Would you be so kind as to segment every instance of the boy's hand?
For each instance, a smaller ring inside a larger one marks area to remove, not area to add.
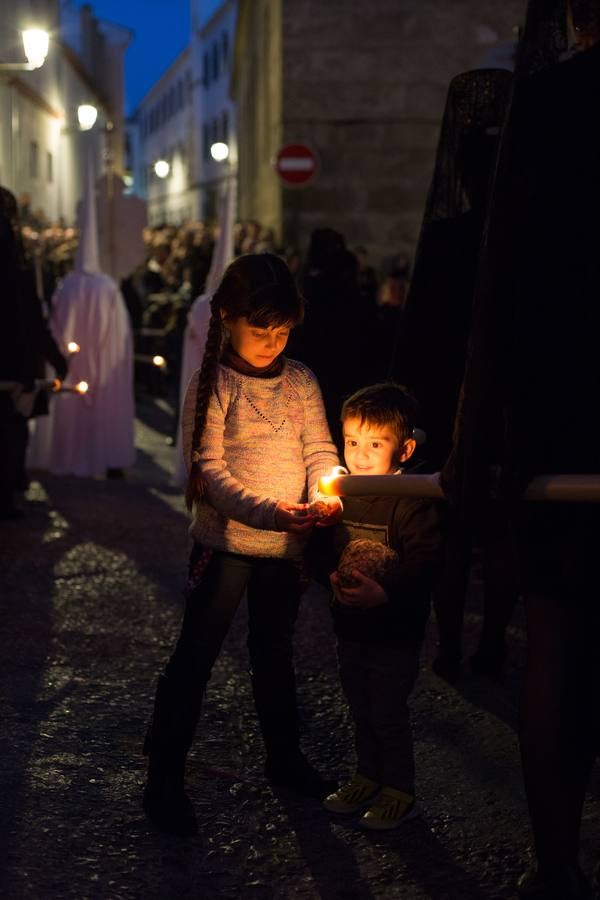
[[[301,534],[310,531],[315,521],[315,516],[310,511],[307,503],[298,504],[288,503],[281,501],[277,505],[275,516],[277,530],[287,532],[299,533]]]
[[[381,585],[376,581],[365,576],[358,570],[352,570],[352,575],[358,583],[355,587],[342,587],[337,572],[333,572],[330,576],[331,587],[337,600],[342,604],[351,607],[366,609],[377,607],[389,602],[387,594]]]

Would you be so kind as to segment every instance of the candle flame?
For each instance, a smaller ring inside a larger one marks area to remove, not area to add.
[[[89,387],[88,383],[84,381],[80,381],[75,387],[76,391],[82,395],[88,392]]]
[[[160,355],[156,355],[152,357],[152,362],[156,367],[163,368],[166,366],[166,361],[164,357]]]
[[[318,484],[318,491],[324,495],[333,496],[337,496],[333,488],[333,483],[335,479],[341,475],[347,474],[347,471],[341,466],[334,466],[328,474],[320,477]]]
[[[74,341],[70,341],[67,346],[69,353],[75,354],[79,352],[80,352],[80,348],[79,344]]]
[[[60,391],[62,387],[62,383],[61,379],[57,378],[54,378],[52,385],[52,391],[56,393]]]

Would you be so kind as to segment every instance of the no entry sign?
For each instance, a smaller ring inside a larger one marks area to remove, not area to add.
[[[318,159],[315,153],[308,145],[301,143],[284,145],[278,152],[275,164],[276,172],[285,184],[291,186],[302,186],[308,184],[315,176],[318,166]]]

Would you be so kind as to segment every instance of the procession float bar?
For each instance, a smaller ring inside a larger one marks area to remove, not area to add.
[[[446,499],[440,483],[440,472],[428,475],[344,475],[324,476],[319,481],[319,491],[326,495],[343,497],[358,496],[374,496],[422,497]],[[600,502],[600,474],[549,474],[534,477],[525,490],[524,499],[534,501],[571,502]]]

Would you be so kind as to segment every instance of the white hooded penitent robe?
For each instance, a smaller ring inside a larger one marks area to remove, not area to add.
[[[99,271],[97,231],[93,180],[90,173],[81,213],[80,240],[74,270],[64,280],[55,292],[52,302],[51,330],[63,352],[68,355],[67,345],[72,341],[79,345],[81,351],[71,356],[66,384],[73,385],[85,380],[90,388],[85,395],[65,393],[55,397],[49,415],[36,421],[29,445],[28,467],[46,470],[54,474],[71,474],[81,476],[103,476],[107,469],[130,467],[135,461],[134,434],[133,346],[129,316],[116,281]]]
[[[188,313],[184,336],[181,368],[179,408],[181,410],[188,385],[195,371],[201,367],[205,348],[211,314],[210,301],[217,288],[226,267],[233,257],[233,228],[235,197],[232,184],[229,180],[220,199],[219,218],[219,231],[207,277],[205,293],[195,299]],[[186,480],[187,472],[182,447],[181,429],[179,427],[177,436],[174,479],[175,483],[182,486]]]

